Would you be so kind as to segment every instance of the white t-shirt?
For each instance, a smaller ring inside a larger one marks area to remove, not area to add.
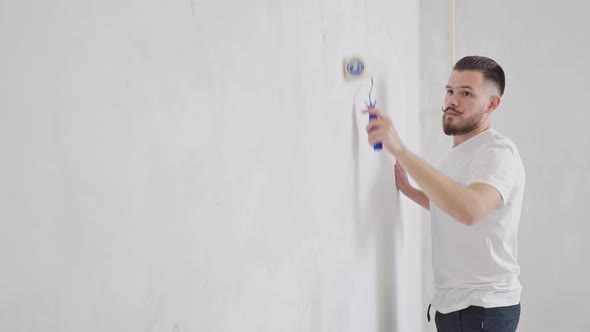
[[[525,181],[525,171],[517,149],[512,141],[493,130],[489,129],[473,137],[453,148],[438,169],[447,176],[464,185],[475,183],[484,183],[495,187],[502,196],[502,203],[481,221],[472,226],[464,225],[430,202],[432,225],[432,258],[435,288],[435,294],[431,304],[440,312],[445,313],[460,310],[472,305],[488,308],[519,304],[522,287],[518,278],[520,271],[517,261],[517,233],[521,211]]]

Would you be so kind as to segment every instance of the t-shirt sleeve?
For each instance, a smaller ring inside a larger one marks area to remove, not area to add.
[[[476,153],[471,163],[468,178],[468,184],[479,183],[484,183],[495,187],[502,196],[502,207],[506,204],[516,183],[519,170],[519,159],[515,148],[508,144],[494,143],[480,148]]]

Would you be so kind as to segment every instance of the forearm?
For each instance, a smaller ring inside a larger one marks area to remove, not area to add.
[[[478,203],[476,194],[475,196],[470,188],[459,183],[453,180],[436,170],[427,163],[405,148],[396,155],[396,159],[406,171],[416,182],[422,190],[428,201],[434,203],[438,207],[457,220],[465,224],[473,224],[477,216]]]
[[[413,201],[427,210],[431,209],[430,208],[429,200],[427,196],[420,190],[416,188],[412,187],[410,187],[402,192],[402,193]]]

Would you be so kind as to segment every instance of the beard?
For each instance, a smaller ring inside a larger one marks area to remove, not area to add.
[[[444,133],[449,136],[454,136],[466,134],[472,131],[477,128],[480,124],[483,117],[484,111],[478,112],[467,118],[465,118],[462,124],[458,123],[454,123],[447,121],[447,116],[446,111],[451,110],[459,115],[455,119],[456,121],[460,120],[465,112],[460,112],[457,110],[449,107],[449,108],[443,110],[444,114],[442,118],[442,122],[443,128]]]

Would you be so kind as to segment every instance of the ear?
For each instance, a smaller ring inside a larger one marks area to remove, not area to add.
[[[501,97],[497,95],[492,95],[489,100],[485,112],[491,112],[495,111],[500,104],[501,102]]]

